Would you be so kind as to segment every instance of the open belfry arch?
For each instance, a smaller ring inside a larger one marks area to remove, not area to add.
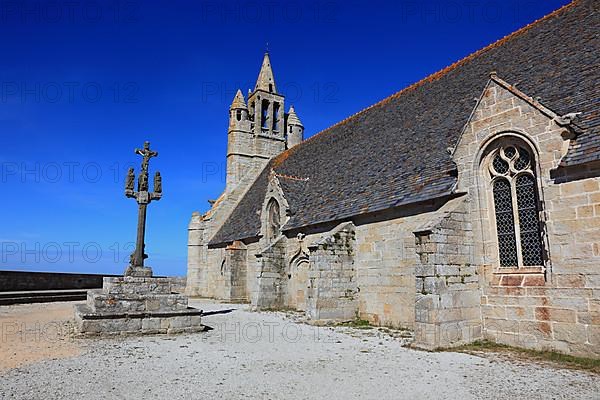
[[[414,330],[414,345],[426,348],[449,347],[481,339],[536,349],[550,349],[577,355],[600,357],[600,131],[597,88],[600,77],[589,49],[600,49],[600,18],[594,0],[578,0],[303,141],[304,127],[293,106],[286,109],[284,93],[279,93],[269,54],[265,54],[255,86],[245,98],[241,90],[236,93],[229,112],[226,189],[205,214],[193,213],[189,228],[187,294],[251,303],[254,309],[296,309],[304,312],[308,320],[318,323],[365,319],[372,324]]]

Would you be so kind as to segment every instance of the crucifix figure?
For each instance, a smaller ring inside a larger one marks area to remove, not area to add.
[[[157,152],[150,150],[150,143],[147,141],[145,141],[143,149],[136,148],[135,153],[139,155],[142,155],[143,158],[142,163],[142,171],[147,173],[148,171],[149,162],[151,157],[156,157],[158,156],[158,152]]]
[[[146,214],[148,204],[153,200],[159,200],[162,196],[162,181],[159,172],[156,172],[154,183],[154,191],[149,193],[148,172],[150,158],[158,156],[158,152],[150,150],[150,143],[145,141],[143,149],[135,149],[135,153],[142,156],[141,170],[138,178],[137,191],[134,191],[134,183],[135,177],[133,168],[130,168],[127,175],[125,193],[126,197],[135,199],[138,204],[138,221],[137,230],[136,247],[130,258],[130,263],[125,272],[125,276],[141,276],[148,277],[152,276],[152,268],[144,266],[144,260],[147,256],[144,251],[145,245],[145,236]]]

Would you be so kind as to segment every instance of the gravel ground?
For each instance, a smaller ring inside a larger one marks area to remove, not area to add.
[[[0,375],[5,370],[41,361],[47,359],[69,357],[79,354],[80,350],[78,343],[71,338],[73,311],[73,303],[59,302],[55,303],[31,304],[0,306]]]
[[[73,339],[81,349],[81,354],[66,358],[52,359],[0,372],[0,399],[202,399],[206,398],[245,399],[249,398],[288,399],[326,398],[333,399],[600,399],[600,383],[598,377],[587,373],[515,361],[492,356],[480,357],[458,353],[430,353],[408,349],[401,346],[403,340],[379,331],[344,328],[317,328],[297,322],[294,317],[280,313],[254,313],[247,311],[247,306],[220,304],[192,301],[191,304],[207,311],[234,309],[231,313],[208,315],[203,322],[215,329],[207,332],[187,335],[134,337],[107,339]]]

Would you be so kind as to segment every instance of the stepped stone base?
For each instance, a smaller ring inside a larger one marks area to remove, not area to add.
[[[132,334],[137,333],[147,334],[164,333],[197,332],[202,331],[204,327],[201,323],[202,311],[188,306],[188,300],[186,296],[171,292],[171,282],[169,278],[160,278],[133,276],[122,277],[104,277],[102,289],[88,291],[86,304],[75,305],[75,320],[78,333],[88,335]]]

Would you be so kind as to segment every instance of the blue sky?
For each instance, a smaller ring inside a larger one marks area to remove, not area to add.
[[[149,206],[147,238],[148,263],[158,274],[181,275],[186,273],[187,226],[192,210],[207,211],[209,199],[215,199],[223,189],[228,107],[238,86],[245,93],[255,83],[267,42],[279,92],[286,94],[286,106],[294,104],[309,136],[566,4],[566,0],[444,1],[290,1],[286,2],[222,1],[32,1],[0,1],[0,188],[0,269],[105,273],[122,273],[135,238],[137,211],[135,202],[123,195],[124,174],[129,166],[139,167],[139,157],[132,152],[147,139],[160,156],[151,161],[151,171],[160,170],[163,180],[164,199]]]

